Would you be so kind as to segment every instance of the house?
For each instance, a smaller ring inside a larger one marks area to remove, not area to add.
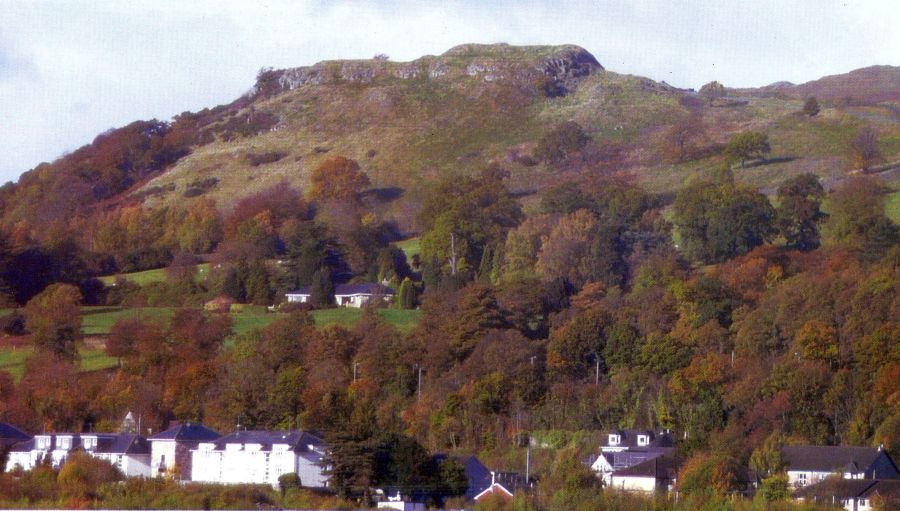
[[[197,424],[173,422],[169,429],[147,438],[151,445],[151,475],[155,477],[171,474],[177,478],[188,479],[191,475],[191,450],[196,448],[201,442],[208,442],[222,437],[219,433],[202,425]]]
[[[795,491],[793,497],[796,500],[834,505],[838,505],[847,511],[870,511],[875,508],[875,503],[881,503],[881,509],[900,509],[900,480],[860,479],[847,479],[832,477],[814,484],[810,484]]]
[[[900,469],[883,448],[839,446],[804,446],[783,446],[781,452],[790,484],[797,488],[816,483],[835,474],[845,479],[900,479]]]
[[[651,458],[632,466],[614,471],[609,476],[609,487],[627,491],[638,491],[650,493],[658,491],[671,491],[677,483],[677,474],[681,464],[681,460],[670,455],[662,455]]]
[[[402,496],[398,489],[393,496],[388,493],[386,497],[384,490],[376,490],[378,500],[376,504],[376,509],[386,509],[400,511],[426,511],[426,505],[422,502],[416,502],[405,500]]]
[[[590,462],[591,469],[598,474],[607,486],[611,486],[612,482],[611,477],[614,472],[624,470],[660,456],[674,454],[673,442],[669,431],[662,431],[658,434],[653,431],[630,429],[628,430],[616,430],[609,433],[601,447],[601,453]]]
[[[89,433],[83,434],[60,433],[36,435],[33,439],[14,445],[10,451],[6,469],[18,467],[25,470],[30,470],[40,463],[47,461],[55,468],[59,468],[73,451],[80,450],[96,458],[105,460],[116,466],[125,475],[131,477],[148,477],[150,473],[150,446],[146,439],[136,434],[124,433]]]
[[[524,476],[515,472],[498,472],[490,471],[491,478],[490,484],[475,495],[472,499],[477,502],[490,495],[494,495],[499,496],[504,499],[512,499],[516,491],[530,489],[531,485]]]
[[[334,296],[336,305],[344,307],[349,307],[360,308],[373,303],[390,303],[393,299],[395,293],[393,289],[384,285],[373,283],[362,283],[360,284],[340,284],[336,286]],[[302,288],[286,293],[286,298],[288,303],[310,303],[311,299],[311,292],[310,288]]]
[[[307,432],[299,431],[238,431],[212,441],[200,442],[191,452],[192,461],[190,474],[192,481],[231,484],[251,483],[258,484],[269,484],[277,488],[279,476],[290,473],[297,473],[302,485],[308,487],[325,487],[328,479],[323,461],[326,453],[326,446],[320,438]]]

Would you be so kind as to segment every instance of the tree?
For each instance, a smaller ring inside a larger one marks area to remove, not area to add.
[[[76,498],[87,499],[95,497],[102,484],[123,480],[123,476],[116,467],[109,462],[95,457],[87,453],[75,452],[68,456],[65,463],[60,469],[58,476],[58,482],[63,495]]]
[[[757,131],[750,131],[748,132],[743,132],[733,137],[726,146],[725,151],[726,156],[731,162],[740,161],[743,168],[747,159],[756,158],[761,158],[771,150],[767,134]]]
[[[810,97],[806,99],[802,108],[802,112],[807,116],[812,117],[818,114],[820,110],[819,104],[817,100],[814,96],[810,96]]]
[[[690,155],[695,152],[695,141],[703,135],[703,126],[700,116],[696,112],[681,119],[680,119],[667,130],[665,134],[662,146],[662,152],[664,156],[673,161],[680,162],[687,160]]]
[[[311,289],[311,295],[310,299],[312,304],[320,307],[329,305],[334,303],[334,285],[330,269],[326,268],[318,269],[313,275]]]
[[[342,156],[335,156],[324,161],[311,172],[310,179],[310,197],[314,200],[331,200],[353,202],[357,200],[361,192],[371,184],[368,176],[360,168],[359,164],[355,161]]]
[[[859,250],[867,260],[876,260],[892,246],[900,242],[900,229],[884,214],[884,188],[879,182],[868,176],[850,178],[831,194],[829,204],[829,218],[824,229],[827,240],[833,243],[840,244]]]
[[[850,153],[853,164],[864,172],[867,172],[873,164],[877,163],[881,158],[881,154],[878,147],[878,134],[871,126],[864,126],[858,130],[851,142]]]
[[[410,278],[406,276],[403,280],[398,291],[397,302],[397,306],[402,309],[412,309],[415,305],[415,290],[414,285]]]
[[[813,250],[819,246],[819,234],[818,225],[825,216],[820,209],[821,202],[825,194],[824,190],[816,176],[812,174],[804,174],[788,180],[779,186],[778,193],[779,205],[776,212],[776,224],[781,234],[785,237],[788,247],[794,248],[805,251]]]
[[[774,232],[773,223],[776,212],[765,196],[754,190],[736,187],[729,184],[717,184],[706,182],[699,182],[679,190],[674,205],[674,222],[682,238],[682,248],[688,256],[707,262],[719,262],[747,252],[770,239]]]
[[[567,121],[555,127],[543,135],[540,139],[535,150],[535,155],[541,160],[551,163],[557,163],[562,161],[572,154],[584,147],[590,139],[584,132],[581,126],[573,121]]]
[[[68,360],[78,359],[77,342],[82,338],[81,327],[81,313],[80,306],[82,298],[78,288],[69,284],[52,284],[25,305],[26,327],[32,334],[32,341],[37,349]]]

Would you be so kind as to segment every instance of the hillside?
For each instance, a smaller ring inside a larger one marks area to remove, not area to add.
[[[655,192],[672,192],[696,175],[721,167],[720,147],[737,132],[754,129],[770,134],[773,162],[737,173],[737,180],[769,192],[787,177],[813,171],[833,187],[853,169],[846,152],[857,129],[871,124],[880,135],[880,148],[886,162],[900,160],[900,125],[895,104],[873,102],[897,100],[897,67],[873,67],[796,86],[783,84],[754,90],[733,90],[740,100],[718,105],[705,102],[694,93],[645,78],[609,72],[588,51],[576,46],[519,47],[502,45],[460,45],[438,56],[425,56],[411,62],[394,62],[384,59],[321,62],[313,66],[261,72],[251,92],[230,104],[178,116],[172,123],[140,122],[99,136],[95,142],[51,164],[43,164],[0,191],[3,224],[8,230],[18,223],[39,238],[53,225],[76,216],[133,204],[186,206],[199,197],[211,197],[225,211],[240,198],[284,180],[304,190],[309,172],[327,158],[340,154],[356,160],[372,181],[371,207],[385,218],[395,219],[404,232],[418,231],[416,218],[426,190],[448,173],[470,174],[497,160],[510,171],[509,187],[521,198],[526,211],[533,211],[537,199],[531,194],[554,183],[601,174],[626,175]],[[590,138],[588,145],[563,161],[546,162],[535,156],[535,147],[548,132],[565,121],[576,121]],[[700,121],[697,154],[680,162],[666,157],[661,147],[673,125],[695,115]],[[821,114],[811,119],[797,115],[807,94],[841,98],[849,92],[867,104],[825,102]]]

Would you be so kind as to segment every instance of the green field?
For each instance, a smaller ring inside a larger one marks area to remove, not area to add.
[[[888,217],[892,219],[895,223],[900,224],[900,190],[887,195],[885,202],[885,212]]]
[[[110,275],[98,277],[105,285],[109,286],[113,284],[117,278],[121,277],[129,281],[142,286],[155,282],[162,282],[166,280],[166,268],[155,269],[131,273]],[[197,264],[198,277],[202,279],[209,273],[209,263]]]
[[[26,359],[32,354],[32,347],[10,348],[0,348],[0,370],[4,370],[10,373],[16,381],[20,380],[24,371]],[[116,358],[107,356],[102,350],[81,348],[80,352],[81,358],[81,371],[92,371],[104,369],[116,366],[118,362]]]
[[[126,308],[116,307],[83,307],[82,322],[82,332],[86,335],[101,335],[108,334],[113,324],[120,319],[138,319],[150,322],[156,322],[166,327],[174,314],[175,308],[161,307]]]
[[[412,260],[413,256],[421,254],[420,238],[412,238],[394,243],[397,247],[404,251],[408,260]]]

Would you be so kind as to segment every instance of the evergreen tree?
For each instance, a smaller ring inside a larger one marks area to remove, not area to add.
[[[415,302],[415,291],[413,282],[407,276],[402,282],[399,288],[397,296],[397,304],[400,309],[410,309],[414,308]]]
[[[311,289],[311,301],[313,305],[321,307],[329,305],[334,303],[334,285],[331,270],[326,267],[322,267],[313,274]]]

